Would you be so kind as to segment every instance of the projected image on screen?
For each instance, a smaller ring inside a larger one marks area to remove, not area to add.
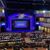
[[[26,28],[27,26],[27,21],[15,21],[15,28]]]
[[[21,30],[26,29],[30,29],[30,21],[29,20],[25,20],[19,19],[21,20],[13,20],[12,25],[13,30]]]

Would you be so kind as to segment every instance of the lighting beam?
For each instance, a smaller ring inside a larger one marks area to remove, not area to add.
[[[3,7],[5,8],[5,6],[2,0],[0,0],[0,2],[1,2]]]

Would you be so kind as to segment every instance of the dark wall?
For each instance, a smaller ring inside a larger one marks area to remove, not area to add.
[[[29,10],[31,10],[32,11],[32,10],[45,9],[50,9],[50,2],[46,1],[48,2],[45,1],[45,3],[41,0],[6,0],[6,8],[7,14],[11,14],[15,12],[30,12]],[[31,13],[32,13],[32,12],[31,12]]]

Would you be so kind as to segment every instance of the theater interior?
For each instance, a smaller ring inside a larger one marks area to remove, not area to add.
[[[0,50],[50,50],[50,0],[0,0]]]

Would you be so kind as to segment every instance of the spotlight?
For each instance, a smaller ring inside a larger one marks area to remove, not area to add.
[[[2,23],[2,26],[6,24],[4,23]]]
[[[5,13],[5,11],[6,10],[2,9],[2,13]]]
[[[36,22],[37,26],[39,23],[40,22]]]
[[[43,14],[44,13],[47,11],[43,10]]]

